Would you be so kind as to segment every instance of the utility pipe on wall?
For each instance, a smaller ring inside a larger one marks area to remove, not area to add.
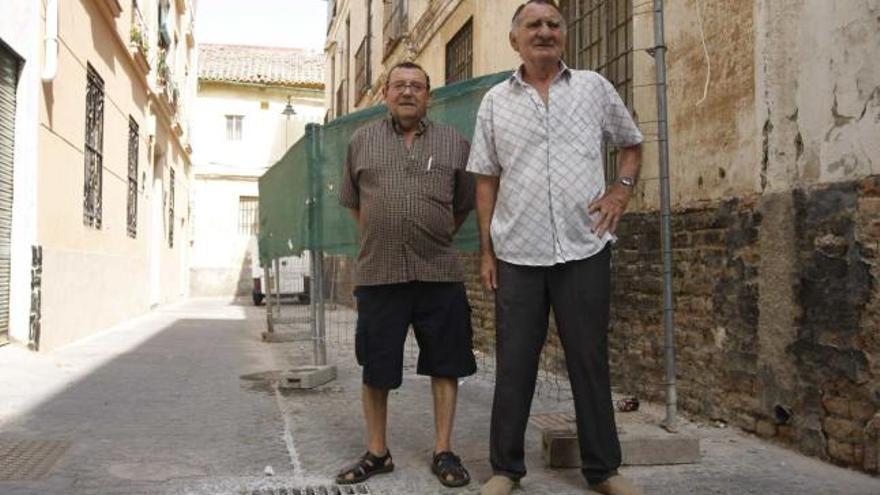
[[[43,71],[41,77],[44,82],[52,82],[56,76],[58,65],[58,0],[48,0],[46,6],[46,25],[45,50]]]
[[[656,76],[659,162],[660,174],[661,222],[661,239],[663,270],[663,320],[665,332],[666,396],[666,416],[663,427],[671,431],[677,430],[677,402],[675,352],[675,331],[673,323],[673,304],[671,275],[672,267],[671,228],[670,224],[671,208],[671,199],[669,173],[668,120],[666,89],[667,79],[665,58],[666,50],[664,29],[663,0],[654,0],[654,24],[655,46],[654,52]]]

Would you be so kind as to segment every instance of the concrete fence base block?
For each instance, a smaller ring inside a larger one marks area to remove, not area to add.
[[[286,389],[311,389],[330,382],[336,378],[336,367],[331,365],[323,366],[304,366],[291,369],[284,373],[279,384],[279,388]]]
[[[297,333],[291,332],[270,332],[262,332],[261,336],[263,341],[267,343],[282,343],[297,342],[312,341],[313,339],[311,333],[307,332],[301,332]]]
[[[699,438],[684,434],[675,434],[662,431],[652,432],[631,432],[622,431],[620,435],[623,465],[665,465],[698,463],[700,459]],[[577,434],[569,430],[543,430],[543,457],[546,465],[552,468],[564,468],[581,467],[581,462]]]

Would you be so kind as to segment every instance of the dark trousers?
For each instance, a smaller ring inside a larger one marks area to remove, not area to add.
[[[490,432],[490,460],[495,473],[518,479],[527,474],[524,459],[524,437],[535,387],[540,354],[547,335],[549,309],[552,307],[565,355],[574,401],[583,474],[590,484],[600,483],[615,473],[621,462],[621,451],[615,423],[610,386],[607,341],[610,306],[610,246],[588,259],[544,267],[514,265],[499,260],[497,272],[496,311],[496,354],[497,372]]]

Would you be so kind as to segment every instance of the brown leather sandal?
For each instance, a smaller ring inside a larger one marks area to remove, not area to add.
[[[359,461],[348,466],[341,471],[335,479],[336,483],[341,485],[359,483],[364,481],[374,475],[393,471],[394,466],[389,449],[385,455],[380,457],[374,455],[368,451],[361,457]]]
[[[437,477],[442,484],[448,487],[459,487],[467,485],[470,481],[470,476],[468,472],[461,463],[461,458],[451,452],[447,451],[446,452],[436,453],[433,458],[432,467],[432,471]]]

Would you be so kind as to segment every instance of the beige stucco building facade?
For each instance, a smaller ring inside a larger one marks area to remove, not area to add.
[[[195,86],[194,2],[190,0],[91,0],[80,2],[55,2],[3,2],[2,40],[24,47],[24,71],[17,84],[22,101],[14,146],[16,174],[14,214],[15,218],[9,338],[42,350],[55,348],[99,331],[149,310],[153,306],[177,301],[186,295],[189,234],[190,142],[187,112]]]
[[[251,294],[251,259],[248,247],[258,231],[258,178],[272,165],[302,136],[307,123],[320,122],[325,113],[322,54],[299,49],[221,45],[202,45],[200,49],[200,72],[194,119],[194,231],[191,252],[191,292],[193,296],[233,297]]]
[[[328,30],[325,52],[328,112],[334,117],[381,102],[381,88],[384,83],[386,69],[401,61],[414,61],[422,65],[430,76],[433,88],[446,84],[446,47],[456,34],[462,33],[471,46],[468,68],[472,77],[516,68],[519,59],[506,42],[510,16],[520,2],[513,0],[397,0],[387,2],[379,0],[339,0],[328,2]]]

